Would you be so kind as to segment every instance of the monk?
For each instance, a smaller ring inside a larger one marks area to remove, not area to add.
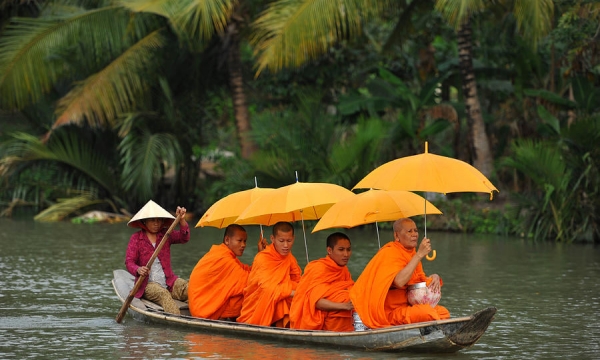
[[[406,292],[409,285],[425,281],[432,292],[441,292],[442,279],[436,274],[427,277],[423,270],[421,261],[431,250],[430,240],[425,237],[416,251],[418,241],[418,231],[415,223],[411,219],[405,218],[396,221],[393,226],[395,240],[383,246],[367,265],[350,292],[350,297],[357,313],[366,326],[373,329],[397,325],[444,319],[450,318],[450,314],[446,308],[438,305],[434,308],[427,304],[413,305],[408,304]]]
[[[273,227],[270,244],[255,256],[247,285],[243,292],[244,296],[241,313],[237,321],[245,323],[267,326],[289,327],[289,311],[294,294],[301,276],[301,271],[296,259],[291,252],[294,241],[294,228],[289,222],[278,222]]]
[[[218,245],[213,245],[209,251],[199,261],[191,273],[188,288],[189,308],[192,316],[209,319],[235,320],[240,314],[243,297],[243,289],[245,288],[251,267],[241,262],[238,258],[243,255],[247,241],[247,232],[241,225],[231,224],[226,228],[222,243]],[[263,250],[267,245],[265,240],[261,237],[258,246],[259,251]]]
[[[327,256],[310,262],[306,267],[293,298],[290,313],[291,329],[324,330],[341,332],[354,330],[351,311],[353,306],[349,296],[349,290],[354,283],[347,267],[348,262],[352,252],[350,239],[344,233],[336,232],[327,237]]]

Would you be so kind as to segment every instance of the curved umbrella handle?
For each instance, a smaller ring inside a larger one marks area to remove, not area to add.
[[[429,261],[433,261],[436,258],[437,254],[436,250],[432,250],[432,254],[430,257],[428,253],[425,258]]]

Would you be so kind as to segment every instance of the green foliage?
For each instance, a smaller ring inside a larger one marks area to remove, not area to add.
[[[45,212],[39,215],[39,220],[62,219],[69,210],[74,211],[96,204],[110,204],[114,210],[115,204],[123,205],[115,177],[114,168],[101,145],[109,143],[106,138],[104,144],[96,141],[99,135],[66,128],[57,132],[45,145],[36,137],[23,133],[15,133],[9,141],[4,142],[0,148],[0,177],[3,181],[0,185],[2,195],[0,199],[8,204],[19,200],[38,209],[47,208]],[[73,197],[72,201],[67,198]]]
[[[271,3],[268,7],[253,24],[253,34],[252,43],[258,58],[257,62],[258,74],[267,68],[276,71],[286,67],[299,67],[310,60],[317,58],[323,54],[336,43],[360,33],[362,23],[367,19],[383,14],[395,5],[393,1],[385,0],[342,0],[338,1],[286,0],[282,0]]]
[[[338,184],[347,188],[354,186],[368,171],[372,170],[373,164],[380,162],[381,148],[390,126],[379,120],[360,120],[354,125],[345,125],[334,117],[324,113],[319,97],[304,96],[298,100],[297,107],[284,108],[277,111],[267,111],[255,114],[252,135],[259,146],[259,150],[249,162],[233,157],[220,158],[218,168],[225,175],[212,185],[204,205],[207,208],[211,203],[228,194],[253,187],[256,179],[258,187],[279,187],[294,183],[296,171],[300,182],[326,182]]]
[[[253,124],[253,135],[257,144],[260,144],[260,150],[252,160],[253,167],[260,176],[265,178],[268,184],[286,185],[295,181],[295,174],[297,170],[300,181],[332,182],[347,187],[353,186],[370,168],[379,158],[379,151],[387,129],[381,122],[363,120],[352,126],[343,124],[335,117],[326,115],[321,109],[320,98],[302,97],[298,103],[298,113],[289,108],[278,112],[265,112],[257,115]]]
[[[545,39],[549,1],[397,1],[377,0],[241,2],[226,0],[154,0],[112,1],[52,0],[33,8],[32,2],[13,2],[0,16],[0,203],[9,210],[28,205],[54,219],[96,208],[131,210],[151,197],[163,204],[183,203],[200,211],[225,195],[255,186],[276,187],[294,182],[296,170],[300,181],[332,182],[350,188],[379,163],[422,150],[425,139],[441,154],[466,159],[471,149],[459,146],[466,130],[455,34],[432,5],[444,5],[445,18],[471,16],[475,44],[473,61],[483,113],[496,159],[505,156],[511,160],[497,162],[497,178],[503,195],[517,188],[513,204],[500,208],[465,195],[442,205],[449,220],[440,226],[432,215],[432,226],[453,231],[512,234],[538,239],[549,238],[564,241],[598,241],[599,167],[597,120],[600,104],[597,31],[600,18],[597,1],[555,0],[556,26]],[[239,105],[231,102],[226,55],[232,40],[225,28],[233,18],[238,28],[245,75],[302,62],[301,68],[264,72],[257,78],[244,79],[254,138],[261,150],[250,161],[242,160],[234,115]],[[260,20],[248,27],[257,11],[264,11]],[[46,144],[37,137],[51,129]],[[7,21],[9,14],[38,18],[15,17]],[[4,111],[19,108],[17,115]],[[9,136],[15,130],[28,133]]]
[[[436,0],[435,8],[440,11],[446,20],[457,29],[469,18],[480,14],[489,11],[493,14],[497,14],[500,19],[507,17],[508,13],[514,17],[516,21],[516,28],[518,32],[531,41],[534,48],[541,40],[552,28],[552,18],[554,11],[554,5],[552,0],[534,0],[522,1],[502,0],[496,1],[474,0]]]
[[[484,202],[477,200],[472,196],[464,195],[456,199],[435,202],[436,206],[443,212],[443,215],[437,215],[428,217],[428,226],[434,230],[440,230],[457,232],[502,235],[514,235],[518,233],[518,222],[514,215],[515,210],[513,206],[509,204],[499,206],[492,202]]]
[[[103,200],[98,200],[88,194],[84,194],[84,195],[72,197],[65,199],[57,199],[57,201],[54,205],[50,206],[39,213],[33,219],[37,221],[48,222],[59,221],[64,219],[68,216],[84,208],[98,204],[103,203]]]
[[[386,69],[379,68],[379,76],[374,76],[366,83],[365,87],[340,98],[339,108],[342,115],[350,115],[365,112],[372,118],[385,118],[396,117],[390,132],[389,145],[396,151],[389,154],[389,158],[394,158],[400,153],[401,146],[409,148],[409,152],[415,153],[416,149],[421,149],[425,141],[433,141],[443,135],[453,122],[457,121],[455,111],[450,111],[455,116],[440,115],[443,111],[435,111],[442,108],[445,104],[440,104],[436,96],[436,91],[444,78],[432,78],[420,86],[411,86]],[[446,116],[444,119],[438,116]]]
[[[223,33],[236,2],[232,0],[218,0],[206,1],[184,0],[124,0],[119,2],[125,7],[133,11],[140,13],[149,13],[156,14],[168,19],[179,40],[189,46],[200,48],[216,33]]]
[[[120,55],[129,48],[147,32],[152,29],[152,23],[148,17],[141,16],[132,20],[124,9],[116,7],[71,12],[64,14],[32,19],[26,18],[13,19],[0,39],[0,99],[4,108],[22,108],[41,99],[44,94],[49,92],[59,81],[72,80],[81,75],[77,73],[68,58],[60,57],[67,54],[69,48],[74,49],[75,44],[82,46],[79,61],[85,61],[85,66],[79,63],[79,68],[86,68],[88,72],[95,72]],[[123,66],[130,66],[143,58],[137,49],[137,55],[129,60],[125,57],[117,60],[119,62],[105,68],[106,72],[111,71],[110,81],[105,84],[105,95],[111,94],[114,100],[130,103],[132,95],[142,85],[137,81],[130,81],[129,74],[123,70]],[[97,92],[100,85],[95,83]],[[101,101],[102,97],[95,97]]]
[[[176,138],[169,134],[154,134],[145,129],[138,133],[130,132],[119,145],[119,150],[122,157],[121,164],[123,167],[121,178],[124,190],[130,192],[135,192],[139,200],[146,198],[152,198],[157,191],[157,187],[161,178],[165,172],[165,164],[177,168],[181,160],[181,151]]]
[[[600,156],[597,145],[600,140],[600,117],[579,120],[569,128],[561,130],[561,139],[541,141],[520,140],[513,145],[513,156],[503,159],[502,165],[516,170],[530,181],[530,186],[515,196],[515,201],[519,207],[520,231],[531,236],[535,239],[553,239],[566,242],[581,241],[593,241],[600,238],[600,229],[598,225],[600,197]]]

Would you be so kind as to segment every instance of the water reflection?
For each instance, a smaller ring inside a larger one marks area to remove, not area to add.
[[[283,345],[280,343],[272,343],[264,341],[256,341],[244,339],[241,340],[217,335],[207,336],[203,334],[189,334],[184,339],[189,343],[188,354],[188,359],[204,359],[219,358],[257,360],[269,360],[292,359],[312,360],[333,359],[367,359],[371,358],[362,353],[354,354],[350,352],[345,353],[344,351],[336,353],[326,350],[315,348],[305,348],[298,346]]]
[[[196,359],[210,358],[231,359],[248,358],[313,359],[317,358],[354,359],[367,358],[386,359],[399,358],[396,354],[343,351],[203,333],[194,330],[142,324],[127,316],[122,325],[113,321],[120,307],[110,283],[113,269],[124,268],[124,253],[132,230],[123,225],[96,225],[48,224],[0,219],[0,359],[50,358],[138,359],[159,358]],[[426,273],[439,273],[444,280],[442,304],[455,316],[465,316],[488,306],[497,306],[498,312],[488,331],[473,348],[451,355],[452,359],[573,358],[595,358],[600,351],[600,281],[600,249],[589,246],[575,246],[546,243],[531,244],[518,239],[472,235],[428,233],[438,253],[436,261],[423,263]],[[222,230],[210,228],[192,229],[192,240],[186,245],[173,247],[173,268],[178,275],[187,277],[200,257],[214,244],[222,242]],[[374,226],[347,232],[352,240],[353,254],[349,267],[355,280],[378,247]],[[328,231],[307,235],[310,259],[325,256],[325,241]],[[259,227],[249,227],[249,245],[241,261],[250,264],[255,253]],[[296,241],[293,251],[302,267],[306,264],[303,241]],[[432,359],[440,356],[401,354],[401,358]],[[392,239],[392,232],[381,230],[382,244]]]

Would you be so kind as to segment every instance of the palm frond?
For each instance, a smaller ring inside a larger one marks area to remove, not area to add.
[[[348,188],[352,187],[366,174],[372,170],[374,165],[380,161],[381,150],[381,146],[389,130],[386,123],[377,119],[360,119],[352,134],[348,134],[345,141],[337,142],[334,146],[330,155],[330,159],[332,171],[332,178],[324,179],[330,182],[339,184]]]
[[[448,23],[458,29],[464,22],[467,19],[474,14],[482,11],[491,4],[489,0],[436,0],[435,8],[447,19]]]
[[[57,203],[52,205],[36,215],[34,218],[35,221],[50,222],[60,221],[79,210],[89,206],[106,202],[95,198],[90,194],[84,194],[73,198],[59,199]]]
[[[160,15],[168,19],[180,39],[188,39],[192,45],[197,40],[203,42],[208,40],[216,33],[222,33],[226,27],[234,7],[238,1],[234,0],[131,0],[129,1],[121,1],[122,5],[136,12],[149,12]]]
[[[516,169],[535,182],[540,188],[544,188],[548,184],[557,189],[561,188],[565,178],[570,177],[565,161],[560,149],[547,143],[527,140],[521,140],[513,145],[512,149],[514,153],[513,157],[503,159],[502,164],[509,167]]]
[[[7,108],[20,108],[37,101],[56,84],[57,80],[71,77],[74,71],[59,55],[67,47],[77,44],[82,47],[86,54],[83,60],[91,63],[94,67],[119,54],[128,47],[153,24],[142,17],[132,19],[129,12],[122,8],[113,6],[71,14],[65,17],[45,18],[15,18],[5,30],[0,40],[0,104]]]
[[[132,110],[147,86],[145,75],[151,73],[152,64],[156,64],[154,52],[165,45],[165,39],[161,28],[149,34],[127,50],[99,72],[89,77],[79,84],[59,101],[57,108],[57,119],[53,125],[52,129],[71,123],[80,124],[85,121],[90,127],[100,127],[114,124],[115,119],[121,114]]]
[[[118,1],[120,5],[129,9],[135,12],[144,12],[156,14],[169,19],[174,17],[176,13],[182,9],[183,5],[190,1],[166,0],[121,0]]]
[[[169,134],[153,134],[146,130],[139,134],[131,132],[124,138],[119,146],[119,150],[122,157],[121,164],[123,165],[122,180],[123,186],[126,191],[130,191],[140,199],[149,198],[153,197],[159,179],[163,176],[165,168],[173,167],[177,168],[181,158],[181,150],[176,138]]]
[[[554,12],[554,4],[552,0],[515,0],[513,13],[514,12],[519,32],[531,40],[534,46],[547,34],[551,31],[553,14]]]
[[[75,133],[67,132],[57,132],[50,140],[48,144],[44,144],[41,140],[31,135],[24,133],[17,133],[13,135],[15,142],[3,152],[3,156],[0,160],[0,176],[6,175],[13,170],[25,163],[33,163],[39,161],[50,161],[64,164],[69,166],[93,180],[109,193],[114,194],[117,189],[114,179],[114,175],[110,173],[108,165],[101,156],[94,152],[89,144]]]
[[[362,25],[366,20],[392,6],[393,1],[383,0],[341,0],[337,1],[325,0],[279,0],[270,5],[253,24],[254,34],[251,41],[255,48],[255,52],[258,56],[257,75],[267,68],[276,71],[286,67],[298,67],[310,60],[316,58],[326,52],[331,45],[339,41],[355,35],[359,33]]]
[[[209,40],[215,33],[221,33],[225,30],[228,21],[237,2],[236,0],[188,0],[186,5],[177,15],[173,20],[174,27],[179,30],[179,33],[187,34],[188,38],[192,40],[197,39],[203,41]]]

